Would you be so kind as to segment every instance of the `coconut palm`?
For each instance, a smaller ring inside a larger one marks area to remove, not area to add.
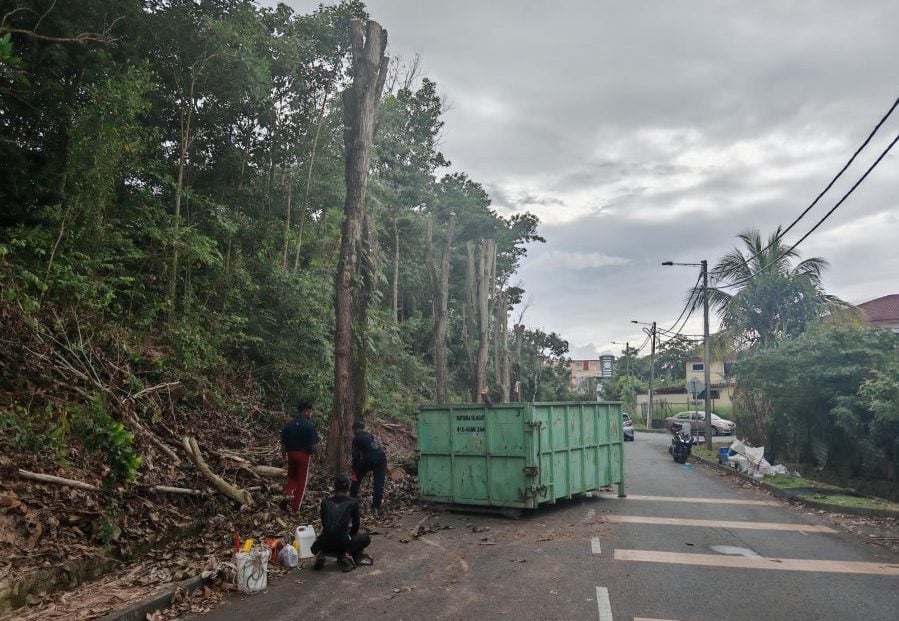
[[[799,254],[784,244],[779,226],[764,243],[758,230],[748,230],[737,237],[743,244],[724,256],[710,272],[712,284],[709,293],[709,304],[719,317],[723,334],[735,347],[740,348],[769,345],[777,336],[793,336],[802,332],[808,322],[845,306],[842,301],[824,291],[821,284],[821,274],[828,264],[823,258],[814,257],[799,261]]]

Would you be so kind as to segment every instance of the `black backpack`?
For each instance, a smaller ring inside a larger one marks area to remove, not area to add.
[[[323,525],[322,535],[328,539],[333,540],[349,537],[349,530],[350,526],[352,509],[356,504],[356,500],[351,498],[339,503],[335,502],[332,498],[328,498],[323,501],[325,521]]]

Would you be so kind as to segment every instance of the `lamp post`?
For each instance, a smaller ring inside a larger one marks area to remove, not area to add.
[[[626,365],[626,385],[630,388],[629,359],[629,342],[624,342],[625,348],[624,353]],[[610,341],[611,344],[621,345],[621,342]]]
[[[704,403],[705,415],[705,445],[708,450],[712,451],[711,428],[710,370],[709,312],[708,301],[708,277],[707,260],[703,260],[699,263],[679,263],[671,261],[662,262],[662,266],[699,266],[701,269],[703,312],[704,369],[705,397]]]
[[[656,322],[649,323],[632,320],[630,321],[636,324],[651,325],[651,329],[642,328],[643,332],[647,334],[651,340],[651,348],[649,374],[648,397],[648,410],[646,420],[646,425],[648,429],[652,429],[652,420],[654,412],[653,407],[653,391],[654,369],[654,364],[656,341]]]

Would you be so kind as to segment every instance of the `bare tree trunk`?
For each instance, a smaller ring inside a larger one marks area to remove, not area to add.
[[[330,418],[328,461],[335,471],[342,471],[348,466],[355,391],[360,379],[351,376],[353,343],[353,317],[354,279],[357,269],[357,253],[361,235],[374,129],[374,111],[387,74],[388,60],[384,54],[387,42],[387,33],[375,21],[368,21],[364,40],[362,22],[354,19],[351,24],[353,82],[343,94],[344,108],[345,171],[346,193],[340,252],[336,280],[335,313],[336,317],[333,409]]]
[[[439,273],[433,259],[432,242],[432,220],[428,221],[425,258],[432,294],[432,303],[434,322],[433,328],[437,403],[448,403],[447,374],[447,337],[448,293],[450,261],[455,225],[455,213],[451,213],[447,229]]]
[[[493,291],[493,286],[495,270],[495,240],[487,240],[481,243],[480,252],[478,287],[478,335],[477,382],[479,390],[487,386],[487,380],[489,355],[490,298]]]
[[[330,93],[331,85],[330,83],[323,97],[312,145],[309,164],[305,186],[303,202],[301,206],[300,220],[295,259],[293,269],[295,273],[299,268],[304,228],[306,215],[309,209],[309,199],[313,170],[316,156],[320,133],[324,122],[326,108]]]
[[[496,295],[495,308],[495,367],[496,383],[500,391],[500,403],[509,401],[511,385],[511,377],[508,344],[508,306],[507,295],[505,291],[499,290]]]
[[[399,272],[400,252],[399,237],[397,223],[397,216],[395,213],[392,220],[394,239],[394,256],[393,267],[392,290],[392,301],[391,308],[394,321],[399,321],[398,310],[398,282]]]
[[[285,222],[283,246],[282,258],[281,265],[282,269],[286,271],[288,267],[289,246],[290,236],[291,222],[293,177],[293,170],[287,176],[287,190],[286,203]]]
[[[173,222],[172,239],[173,247],[169,289],[169,308],[172,319],[175,314],[177,288],[177,278],[179,258],[178,240],[181,212],[182,194],[184,183],[184,175],[189,143],[193,101],[194,80],[192,79],[187,111],[182,113],[182,124],[176,185],[175,210]]]
[[[477,279],[474,248],[473,242],[466,242],[467,260],[466,283],[466,300],[463,325],[463,338],[469,363],[471,402],[476,403],[479,399],[479,392],[481,387],[478,383],[477,360],[474,339],[477,332]]]

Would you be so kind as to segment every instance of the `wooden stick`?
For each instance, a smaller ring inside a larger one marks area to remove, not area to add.
[[[252,498],[248,491],[240,489],[232,485],[216,474],[212,472],[209,467],[203,459],[196,441],[193,437],[185,436],[181,440],[188,455],[200,471],[212,484],[214,488],[222,494],[242,505],[252,506]]]
[[[165,389],[169,389],[175,386],[180,385],[180,381],[176,381],[172,382],[169,382],[146,388],[128,397],[133,400],[150,393],[159,390]]]
[[[51,475],[36,473],[21,469],[18,469],[18,475],[23,478],[40,482],[66,486],[93,492],[100,491],[97,486],[87,483],[79,481]]]
[[[204,495],[207,493],[201,490],[186,488],[157,485],[149,488],[150,490],[163,493],[168,493],[192,495]]]

